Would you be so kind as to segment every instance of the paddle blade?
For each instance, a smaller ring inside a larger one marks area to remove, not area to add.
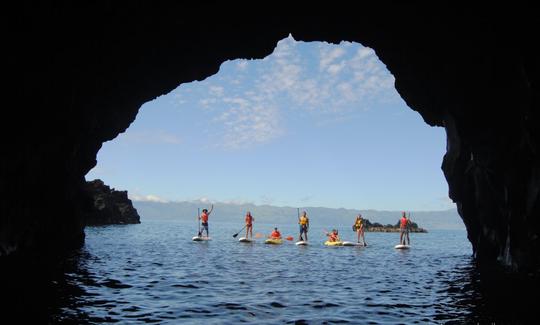
[[[234,233],[233,238],[236,238],[238,236],[238,232],[237,234],[235,234]]]
[[[291,241],[294,239],[292,236],[291,236],[289,236],[284,239]]]

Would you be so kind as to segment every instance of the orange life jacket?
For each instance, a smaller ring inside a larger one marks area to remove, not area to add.
[[[203,223],[208,223],[208,217],[209,217],[207,213],[203,212],[201,215],[201,219]]]
[[[329,241],[333,242],[337,241],[338,237],[338,235],[334,233],[331,233],[329,237]]]
[[[279,231],[274,231],[271,233],[271,237],[274,238],[281,238],[281,235]]]
[[[400,221],[400,228],[406,228],[408,221],[406,218],[402,217]]]

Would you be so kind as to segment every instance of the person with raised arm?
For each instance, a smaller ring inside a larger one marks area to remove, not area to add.
[[[207,208],[203,209],[201,215],[199,216],[199,220],[201,220],[203,229],[199,235],[200,236],[202,236],[202,232],[206,231],[206,237],[209,237],[209,226],[208,222],[209,220],[209,216],[213,210],[213,203],[209,212]]]

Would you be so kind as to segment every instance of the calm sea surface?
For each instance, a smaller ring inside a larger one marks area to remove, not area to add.
[[[191,238],[197,233],[197,224],[179,222],[146,220],[138,225],[91,227],[86,229],[86,245],[71,258],[72,267],[66,273],[67,285],[61,305],[52,318],[52,322],[101,323],[105,322],[182,324],[187,323],[221,324],[242,323],[274,324],[283,323],[357,323],[361,324],[436,323],[473,323],[490,318],[478,310],[481,297],[475,290],[475,272],[471,257],[471,248],[464,231],[433,231],[426,234],[411,234],[411,249],[406,251],[393,249],[399,240],[399,233],[365,233],[369,247],[325,247],[323,228],[312,226],[310,230],[310,246],[299,247],[287,241],[282,245],[264,245],[260,238],[255,244],[240,243],[232,237],[243,225],[224,223],[210,223],[211,242],[192,242]],[[298,236],[296,225],[280,226],[281,234]],[[353,230],[344,228],[339,231],[344,240],[355,240]],[[256,225],[254,233],[269,233],[274,225]]]

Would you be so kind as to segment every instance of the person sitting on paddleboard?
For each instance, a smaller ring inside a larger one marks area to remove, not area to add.
[[[404,245],[408,245],[410,244],[409,231],[409,221],[406,215],[406,212],[402,212],[402,216],[400,220],[400,244]]]
[[[303,213],[301,217],[299,219],[299,228],[300,230],[299,241],[303,241],[304,240],[302,236],[302,234],[305,234],[305,241],[308,241],[308,236],[307,234],[309,226],[309,219],[307,216],[307,215],[306,211],[303,211]]]
[[[206,230],[206,236],[209,237],[209,233],[208,220],[209,216],[213,210],[213,204],[209,212],[207,209],[203,209],[201,214],[199,217],[199,218],[202,222],[203,229],[202,230],[199,234],[200,237],[202,235],[202,231]]]
[[[327,232],[328,240],[328,241],[332,242],[336,242],[340,241],[338,231],[335,229],[333,229],[332,232],[328,233]]]
[[[252,224],[254,220],[253,216],[251,215],[250,211],[248,211],[245,217],[246,229],[246,238],[248,238],[248,231],[251,239],[253,237],[252,232]]]
[[[281,233],[279,232],[277,226],[272,233],[271,232],[270,239],[281,239]]]
[[[357,243],[360,243],[360,238],[362,238],[362,242],[364,246],[367,246],[364,235],[364,223],[361,214],[358,214],[358,215],[356,218],[354,226],[355,230],[357,233]]]

